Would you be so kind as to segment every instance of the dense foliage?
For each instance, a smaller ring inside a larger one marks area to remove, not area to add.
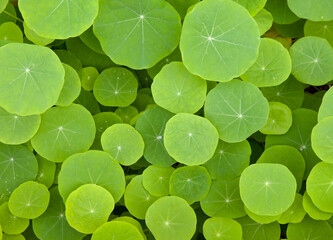
[[[0,240],[198,240],[202,239],[213,240],[333,240],[333,87],[333,0],[17,0],[0,0]]]

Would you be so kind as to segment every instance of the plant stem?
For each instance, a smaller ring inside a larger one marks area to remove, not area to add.
[[[8,12],[4,10],[3,13],[7,14],[8,16],[12,17],[17,20],[23,23],[24,21],[23,20]]]

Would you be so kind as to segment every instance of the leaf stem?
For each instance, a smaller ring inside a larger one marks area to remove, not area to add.
[[[3,13],[7,14],[8,16],[12,17],[17,20],[23,23],[24,21],[23,20],[8,12],[4,10]]]

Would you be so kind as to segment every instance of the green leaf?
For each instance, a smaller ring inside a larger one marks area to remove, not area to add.
[[[26,1],[20,1],[18,5],[21,13],[27,25],[39,35],[46,38],[63,39],[80,35],[91,26],[98,13],[99,4],[98,0],[46,0],[42,2],[35,0],[30,0]],[[36,11],[36,6],[38,6],[38,11]]]
[[[84,184],[71,193],[66,201],[66,217],[70,226],[80,232],[88,234],[92,233],[98,228],[102,225],[107,222],[109,216],[114,208],[114,200],[110,192],[104,188],[100,186],[93,184]]]
[[[11,113],[24,116],[43,113],[49,108],[56,103],[64,83],[64,79],[65,71],[58,57],[49,49],[45,47],[26,44],[14,43],[10,43],[0,48],[0,59],[6,59],[6,61],[1,61],[0,66],[0,75],[5,77],[0,78],[0,106],[2,107]]]
[[[205,221],[203,227],[203,233],[206,239],[209,240],[224,240],[228,239],[241,240],[242,238],[242,228],[240,224],[234,220],[229,218],[223,218],[213,217],[215,218],[210,218]]]
[[[314,21],[328,21],[333,20],[333,11],[332,13],[333,2],[331,1],[327,1],[319,2],[315,0],[288,0],[288,5],[293,12],[298,16],[302,18],[308,19]]]
[[[94,232],[91,239],[94,240],[114,239],[121,240],[144,240],[143,236],[141,234],[137,228],[132,224],[127,222],[114,220],[113,221],[105,223]]]
[[[40,127],[36,135],[31,140],[32,145],[38,154],[50,161],[59,162],[63,162],[68,157],[75,153],[87,151],[92,144],[94,139],[96,130],[93,118],[89,112],[83,106],[76,104],[72,104],[67,107],[55,107],[50,109],[43,114]]]
[[[283,165],[274,163],[257,163],[246,168],[243,172],[240,178],[240,196],[246,207],[255,214],[266,216],[275,216],[280,214],[287,210],[291,206],[294,201],[297,187],[295,178],[289,170],[288,168]]]
[[[148,208],[145,221],[148,228],[152,233],[156,239],[163,240],[176,239],[181,240],[185,240],[189,239],[194,235],[197,223],[197,219],[194,211],[188,204],[185,200],[179,197],[173,196],[168,196],[160,198],[156,201]]]
[[[215,127],[211,123],[211,122],[204,118],[199,116],[187,113],[179,113],[168,120],[164,133],[164,143],[167,151],[176,161],[190,166],[203,164],[209,160],[213,155],[218,143],[218,133]]]
[[[232,1],[222,0],[207,0],[199,3],[187,14],[184,20],[180,46],[185,67],[192,73],[208,80],[225,82],[244,73],[255,61],[258,55],[259,41],[259,31],[256,23],[247,10],[238,4]],[[238,37],[245,34],[247,38]],[[207,12],[213,13],[207,16]]]
[[[208,93],[205,105],[205,117],[215,125],[219,133],[221,140],[231,143],[239,142],[243,141],[255,132],[262,128],[266,123],[269,113],[269,105],[267,99],[265,98],[257,87],[250,83],[244,82],[237,80],[233,80],[227,83],[221,83]]]
[[[94,32],[99,40],[104,51],[116,64],[129,66],[134,69],[141,69],[151,67],[170,54],[177,46],[179,40],[181,27],[179,15],[171,5],[165,1],[157,0],[100,0],[100,12],[94,24]]]
[[[66,159],[62,166],[58,179],[59,189],[60,194],[65,202],[71,192],[72,192],[83,184],[96,184],[101,186],[112,194],[114,201],[118,202],[122,196],[125,190],[125,178],[123,170],[119,164],[107,153],[100,151],[87,151],[89,152],[75,154]]]
[[[317,156],[324,162],[333,163],[333,155],[332,157],[333,149],[332,145],[333,141],[333,136],[332,138],[333,130],[333,116],[332,116],[325,118],[318,123],[313,129],[311,135],[312,147]]]
[[[157,105],[171,112],[176,113],[186,112],[189,113],[194,113],[198,111],[203,105],[206,97],[207,85],[205,80],[197,76],[191,74],[185,67],[182,62],[172,62],[172,63],[165,65],[159,73],[155,77],[151,87],[153,97]]]

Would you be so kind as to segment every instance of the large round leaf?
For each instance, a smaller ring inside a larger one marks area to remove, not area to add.
[[[179,15],[171,5],[165,1],[159,0],[101,0],[99,14],[94,25],[94,32],[99,40],[104,51],[114,62],[120,65],[125,65],[135,69],[150,68],[172,52],[177,46],[179,39],[181,27]]]
[[[240,179],[240,195],[246,207],[252,212],[258,215],[269,216],[275,216],[280,214],[287,210],[291,206],[294,201],[296,193],[296,182],[295,178],[289,170],[288,168],[281,164],[269,163],[257,163],[246,168],[243,172]]]
[[[63,162],[66,158],[75,153],[87,151],[92,144],[95,136],[95,125],[92,115],[81,105],[73,104],[67,107],[55,107],[50,109],[42,115],[41,125],[36,135],[32,138],[31,142],[33,147],[40,155],[48,160],[56,162]]]
[[[193,113],[197,112],[203,105],[206,97],[207,85],[205,80],[197,76],[193,75],[184,67],[183,63],[179,62],[173,62],[161,68],[162,69],[155,77],[151,87],[153,96],[156,103],[158,105],[173,113],[178,113],[182,112]]]
[[[205,107],[205,116],[217,127],[221,140],[232,143],[236,142],[240,142],[244,140],[264,126],[267,120],[269,113],[269,106],[268,102],[257,87],[250,83],[244,82],[238,80],[234,80],[227,83],[221,83],[211,90],[207,96]]]
[[[99,0],[45,0],[41,1],[37,0],[25,0],[23,1],[19,1],[19,9],[27,25],[39,35],[46,38],[63,39],[80,35],[91,26],[98,13],[99,5]],[[38,6],[38,11],[35,7]]]
[[[123,170],[117,162],[107,153],[100,151],[87,151],[89,152],[75,154],[71,156],[63,163],[58,179],[59,191],[65,202],[71,192],[73,191],[83,184],[96,184],[101,186],[110,192],[114,198],[115,202],[119,201],[125,190],[125,179]]]
[[[114,220],[110,222],[108,222],[99,227],[93,234],[91,239],[94,240],[103,240],[107,239],[122,240],[144,240],[144,239],[139,230],[132,224],[127,222]]]
[[[167,151],[176,161],[190,166],[203,164],[209,160],[213,155],[218,143],[218,133],[215,127],[205,118],[195,115],[187,113],[179,113],[171,118],[167,123],[164,134],[164,143]]]
[[[333,64],[333,48],[326,39],[321,38],[312,36],[308,36],[300,39],[290,48],[290,52],[292,63],[292,73],[295,77],[299,81],[304,83],[317,86],[326,84],[328,82],[333,79],[333,68],[331,67]]]
[[[43,113],[49,108],[56,103],[62,89],[64,82],[65,71],[58,57],[48,48],[40,46],[16,43],[10,43],[0,48],[0,59],[6,59],[0,62],[0,106],[7,110],[8,112],[24,116]]]
[[[267,38],[262,38],[259,49],[259,55],[256,61],[241,77],[244,81],[250,82],[259,87],[264,87],[275,86],[280,84],[286,80],[289,76],[291,72],[291,60],[288,51],[282,44],[275,40]]]
[[[196,75],[198,75],[205,79],[215,81],[228,81],[243,74],[255,61],[257,57],[260,40],[259,39],[259,31],[255,21],[246,9],[233,1],[223,0],[207,0],[199,3],[187,14],[184,21],[180,45],[184,64],[189,71]]]
[[[195,232],[197,220],[194,210],[192,209],[184,199],[178,197],[172,196],[167,196],[159,199],[152,204],[147,211],[146,216],[146,224],[149,229],[152,233],[156,239],[163,240],[175,239],[180,240],[186,240],[191,239]]]

